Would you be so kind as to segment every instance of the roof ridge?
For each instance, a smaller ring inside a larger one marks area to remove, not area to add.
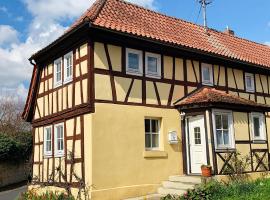
[[[129,2],[128,2],[125,0],[114,0],[116,1],[123,2],[123,3],[131,5],[147,11],[160,15],[166,17],[176,20],[184,22],[204,29],[204,26],[187,20],[171,16],[168,15],[164,13],[158,12],[154,10],[149,9],[151,8],[146,8],[142,6]],[[236,35],[231,35],[223,32],[223,31],[208,27],[207,29],[221,34],[224,35],[234,38],[250,42],[258,45],[262,45],[262,46],[270,48],[269,45],[264,44],[257,42],[244,38],[241,37]],[[106,1],[108,0],[104,0]]]
[[[94,5],[95,4],[99,4],[97,5],[98,7],[97,9],[93,16],[89,18],[91,20],[89,21],[94,21],[98,16],[102,10],[105,5],[107,1],[108,0],[98,0],[94,2],[94,4],[93,3],[92,6],[88,9],[87,14],[89,11]]]

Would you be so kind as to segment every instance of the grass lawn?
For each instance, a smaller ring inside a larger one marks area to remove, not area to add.
[[[229,184],[220,183],[213,181],[207,184],[199,186],[198,188],[188,191],[185,195],[181,197],[176,197],[168,196],[162,199],[165,200],[270,200],[270,179],[261,179],[254,181],[238,182],[227,183]]]

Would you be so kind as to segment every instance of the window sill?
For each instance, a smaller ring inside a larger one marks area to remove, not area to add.
[[[156,150],[158,151],[152,150],[148,150],[150,151],[144,151],[143,153],[143,157],[146,158],[166,158],[168,157],[168,153],[164,151],[160,151]]]
[[[66,84],[72,82],[74,80],[71,78],[65,80],[64,79],[63,84]]]
[[[146,74],[146,77],[150,78],[161,79],[161,76],[159,75],[150,74]]]
[[[229,147],[227,148],[216,148],[216,150],[214,151],[219,152],[226,152],[224,151],[229,152],[235,152],[236,150],[236,148],[230,147],[232,148]]]
[[[255,139],[251,142],[254,144],[264,144],[268,142],[264,139]]]
[[[143,74],[141,72],[137,71],[132,71],[127,69],[126,72],[126,74],[138,76],[143,76]]]
[[[202,85],[210,86],[214,86],[214,84],[210,82],[202,82]]]

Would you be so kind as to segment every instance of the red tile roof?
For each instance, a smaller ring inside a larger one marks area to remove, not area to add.
[[[270,108],[270,106],[264,104],[260,104],[253,101],[249,100],[230,94],[226,93],[225,91],[221,91],[214,88],[208,87],[203,87],[196,90],[192,93],[186,97],[177,101],[174,106],[187,106],[192,105],[213,104],[217,103],[221,104],[225,104],[227,105],[229,104],[233,105],[248,106],[266,108]]]
[[[270,47],[266,45],[260,44],[250,41],[225,33],[210,29],[206,33],[204,27],[179,19],[167,16],[126,2],[122,0],[98,0],[93,5],[90,9],[89,9],[72,25],[70,30],[72,29],[81,23],[87,18],[91,21],[93,25],[100,27],[134,35],[180,46],[198,50],[217,55],[266,67],[270,67]]]

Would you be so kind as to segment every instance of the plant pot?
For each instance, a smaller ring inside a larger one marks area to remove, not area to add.
[[[204,167],[201,167],[202,176],[205,177],[211,177],[211,175],[212,167],[206,166],[202,166]]]

